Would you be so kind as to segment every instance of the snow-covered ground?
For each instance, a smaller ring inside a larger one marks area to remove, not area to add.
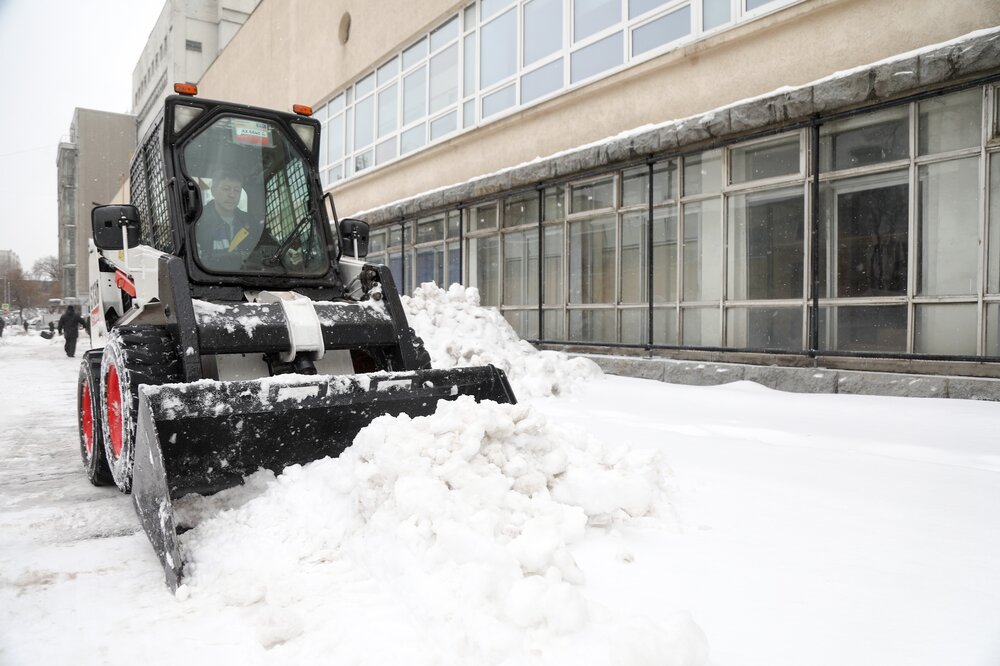
[[[413,325],[424,338],[436,366],[490,362],[506,369],[521,402],[515,406],[450,402],[426,419],[382,418],[364,431],[341,458],[288,469],[279,476],[260,471],[242,488],[179,503],[178,512],[195,528],[183,535],[188,564],[186,584],[175,598],[164,585],[162,571],[126,496],[88,484],[79,463],[75,408],[77,360],[64,357],[61,341],[8,333],[0,340],[0,589],[0,664],[169,664],[184,663],[793,665],[891,664],[996,666],[1000,653],[1000,405],[968,401],[784,394],[747,383],[700,388],[605,376],[586,362],[534,351],[514,337],[497,314],[477,308],[472,292],[421,290],[406,302]]]

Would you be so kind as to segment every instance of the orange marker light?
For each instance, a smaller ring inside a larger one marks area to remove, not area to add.
[[[174,83],[174,89],[175,93],[183,95],[191,96],[195,96],[198,92],[197,85],[188,83]]]
[[[299,115],[306,116],[310,116],[314,113],[311,107],[306,105],[295,104],[292,108],[293,112]]]

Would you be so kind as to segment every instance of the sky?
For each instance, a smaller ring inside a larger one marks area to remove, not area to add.
[[[58,254],[56,165],[57,145],[68,134],[75,107],[123,113],[131,110],[131,74],[165,1],[153,0],[0,0],[0,64],[3,70],[3,85],[0,89],[0,249],[11,249],[19,255],[23,269],[28,270],[39,257]]]

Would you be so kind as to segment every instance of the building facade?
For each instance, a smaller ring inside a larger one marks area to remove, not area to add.
[[[1000,92],[1000,6],[975,0],[485,0],[469,3],[265,2],[199,82],[203,95],[280,108],[311,102],[324,127],[321,173],[342,215],[356,215],[373,223],[372,258],[387,262],[405,292],[426,281],[478,286],[484,304],[499,307],[523,338],[568,349],[687,359],[1000,376]]]
[[[88,299],[88,241],[91,237],[90,212],[94,205],[114,202],[127,177],[130,160],[136,144],[136,119],[130,115],[76,108],[71,125],[69,139],[59,144],[57,155],[57,193],[58,205],[59,261],[62,268],[62,296],[80,298],[82,303]]]
[[[253,11],[259,0],[167,0],[133,71],[132,79],[133,99],[132,111],[138,123],[138,137],[143,137],[162,106],[163,99],[173,92],[173,83],[196,82],[238,31]]]

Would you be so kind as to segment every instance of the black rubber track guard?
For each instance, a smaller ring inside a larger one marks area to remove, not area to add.
[[[261,380],[224,382],[202,381],[140,388],[132,492],[133,504],[164,569],[166,582],[173,592],[182,581],[184,563],[170,501],[190,493],[209,494],[241,484],[243,477],[263,468],[279,472],[288,465],[308,463],[326,456],[335,457],[351,444],[360,430],[379,416],[405,413],[413,417],[432,414],[439,400],[466,395],[505,404],[516,402],[504,372],[492,366],[340,376],[284,375]]]

